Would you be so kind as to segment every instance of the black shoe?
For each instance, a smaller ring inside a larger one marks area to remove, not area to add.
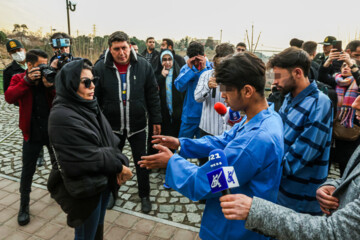
[[[39,153],[39,155],[37,159],[37,166],[39,167],[43,166],[44,158],[44,152],[43,147]]]
[[[43,165],[44,158],[42,157],[38,157],[37,161],[37,165],[38,167],[42,167]]]
[[[107,207],[107,209],[112,209],[113,208],[115,204],[115,200],[112,194],[110,194],[109,201]]]
[[[152,207],[151,203],[149,199],[149,197],[145,197],[141,198],[141,211],[145,213],[149,213],[150,212]]]
[[[27,225],[30,221],[29,209],[29,205],[27,204],[23,204],[25,205],[21,205],[20,208],[18,215],[18,224],[21,226]]]

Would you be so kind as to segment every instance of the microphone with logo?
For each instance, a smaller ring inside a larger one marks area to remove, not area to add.
[[[207,177],[209,182],[212,193],[222,192],[222,195],[231,194],[230,188],[239,187],[239,183],[233,166],[228,166],[227,159],[223,150],[219,149],[216,149],[210,152],[209,157],[210,166],[212,170],[211,172],[207,173]]]
[[[240,122],[243,119],[238,111],[234,111],[230,108],[227,108],[223,103],[219,102],[218,102],[214,104],[214,108],[217,113],[221,115],[226,123],[232,126],[236,123]]]

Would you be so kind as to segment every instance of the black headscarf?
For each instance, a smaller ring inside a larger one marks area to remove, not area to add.
[[[58,102],[66,102],[71,104],[75,107],[77,105],[81,105],[77,107],[84,107],[98,114],[99,110],[98,104],[96,98],[92,100],[88,100],[84,99],[77,94],[77,91],[79,87],[80,81],[80,76],[85,62],[90,66],[93,64],[87,59],[79,59],[66,64],[56,76],[55,81],[56,94],[57,96],[54,102],[54,106]]]

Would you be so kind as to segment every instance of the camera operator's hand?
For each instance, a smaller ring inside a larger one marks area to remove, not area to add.
[[[337,49],[331,49],[330,52],[329,56],[325,63],[322,65],[326,68],[329,67],[332,63],[333,60],[338,59],[339,59],[340,55],[340,52],[337,51]]]
[[[164,65],[161,73],[164,77],[167,77],[168,73],[169,75],[169,70],[166,69]]]
[[[57,69],[59,59],[55,58],[57,59],[54,59],[51,63],[50,67],[54,68],[56,71]]]
[[[55,84],[53,83],[49,83],[44,76],[43,78],[42,76],[42,79],[44,86],[48,88],[53,86]]]
[[[41,75],[41,72],[39,71],[40,69],[39,67],[35,67],[34,69],[33,67],[29,73],[28,71],[27,78],[28,79],[32,82],[36,82],[35,81],[40,79]]]

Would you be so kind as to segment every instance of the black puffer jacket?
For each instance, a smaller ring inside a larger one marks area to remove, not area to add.
[[[4,94],[5,92],[9,86],[11,81],[11,79],[14,75],[25,72],[25,71],[14,59],[5,69],[3,72],[3,88]]]
[[[130,63],[127,74],[127,100],[125,114],[120,91],[121,81],[120,76],[113,60],[111,53],[107,50],[103,61],[98,61],[95,65],[93,74],[100,77],[95,89],[95,94],[98,100],[100,106],[104,114],[108,120],[113,130],[121,133],[125,129],[131,134],[146,128],[147,115],[148,113],[150,121],[154,124],[161,124],[161,114],[158,87],[152,67],[145,58],[136,54],[133,50],[131,50]]]
[[[56,77],[56,81],[57,96],[53,104],[49,119],[49,134],[51,146],[53,147],[57,161],[60,165],[62,173],[70,178],[80,178],[90,185],[92,184],[92,177],[96,175],[103,175],[108,177],[108,186],[115,196],[119,187],[116,182],[116,174],[121,172],[124,164],[128,166],[128,160],[126,156],[122,154],[118,148],[119,140],[113,133],[111,128],[105,117],[99,109],[96,99],[92,100],[86,100],[80,97],[76,92],[80,82],[80,74],[85,60],[77,60],[65,65]],[[99,200],[100,193],[84,199],[76,199],[70,196],[65,188],[62,180],[57,171],[57,164],[53,162],[53,169],[49,177],[48,186],[51,195],[68,215],[68,226],[75,227],[81,225],[85,219],[89,216],[97,205]]]

